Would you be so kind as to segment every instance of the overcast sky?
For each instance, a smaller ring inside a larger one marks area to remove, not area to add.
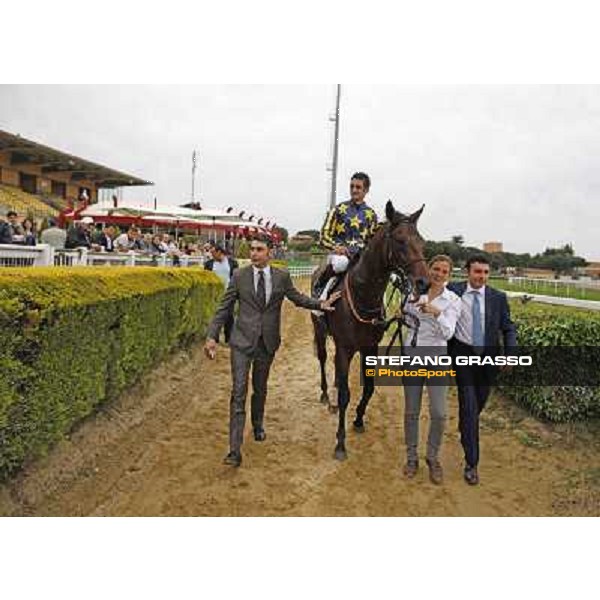
[[[388,197],[405,213],[427,204],[419,228],[427,239],[443,240],[460,233],[467,244],[479,246],[483,241],[502,241],[506,251],[535,253],[550,245],[573,243],[576,251],[589,259],[600,259],[598,240],[600,206],[600,86],[401,86],[345,85],[342,90],[338,202],[347,198],[348,180],[353,171],[364,170],[373,178],[368,202],[381,214]],[[334,112],[335,86],[201,86],[0,86],[0,128],[155,182],[154,187],[125,189],[124,198],[129,203],[177,203],[188,202],[191,192],[191,153],[195,147],[200,155],[198,183],[203,206],[244,209],[282,224],[293,233],[301,229],[320,228],[327,207],[333,126],[327,119]]]

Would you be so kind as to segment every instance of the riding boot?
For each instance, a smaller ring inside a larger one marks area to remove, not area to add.
[[[313,297],[318,298],[320,297],[329,279],[335,275],[331,264],[327,264],[325,268],[315,282],[313,286]]]

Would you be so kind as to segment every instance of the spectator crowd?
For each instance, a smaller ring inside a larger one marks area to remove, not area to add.
[[[75,222],[65,229],[60,227],[56,219],[49,218],[45,227],[38,229],[31,218],[22,218],[14,211],[9,211],[4,218],[0,213],[0,244],[12,244],[28,246],[34,246],[38,243],[47,244],[57,250],[66,250],[80,248],[85,248],[93,252],[106,252],[127,253],[132,251],[137,254],[156,257],[165,255],[173,260],[176,265],[182,255],[201,257],[204,262],[209,262],[211,266],[216,264],[216,270],[218,274],[225,270],[219,267],[226,256],[230,261],[231,247],[228,239],[222,246],[211,240],[203,244],[198,241],[190,241],[188,235],[177,240],[170,233],[145,233],[134,225],[123,231],[113,225],[94,224],[94,220],[87,216]]]

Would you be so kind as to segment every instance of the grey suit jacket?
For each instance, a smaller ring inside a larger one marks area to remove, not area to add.
[[[274,354],[281,343],[280,332],[281,306],[285,296],[297,306],[309,309],[320,309],[320,301],[304,295],[295,288],[288,272],[271,266],[272,288],[270,297],[265,308],[261,309],[255,293],[252,265],[236,270],[208,329],[207,337],[217,339],[221,328],[233,313],[235,302],[239,301],[239,314],[235,322],[230,339],[230,346],[248,354],[254,353],[261,335],[268,352]]]

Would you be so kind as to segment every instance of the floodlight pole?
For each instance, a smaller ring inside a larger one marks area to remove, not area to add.
[[[333,154],[333,160],[331,170],[332,174],[331,179],[331,186],[330,203],[329,208],[332,209],[336,207],[336,188],[337,178],[338,156],[339,133],[340,117],[340,106],[341,84],[337,84],[336,106],[335,117],[331,119],[335,121]]]
[[[194,150],[192,156],[192,172],[191,193],[191,201],[194,202],[195,200],[195,183],[196,161],[196,150]]]

